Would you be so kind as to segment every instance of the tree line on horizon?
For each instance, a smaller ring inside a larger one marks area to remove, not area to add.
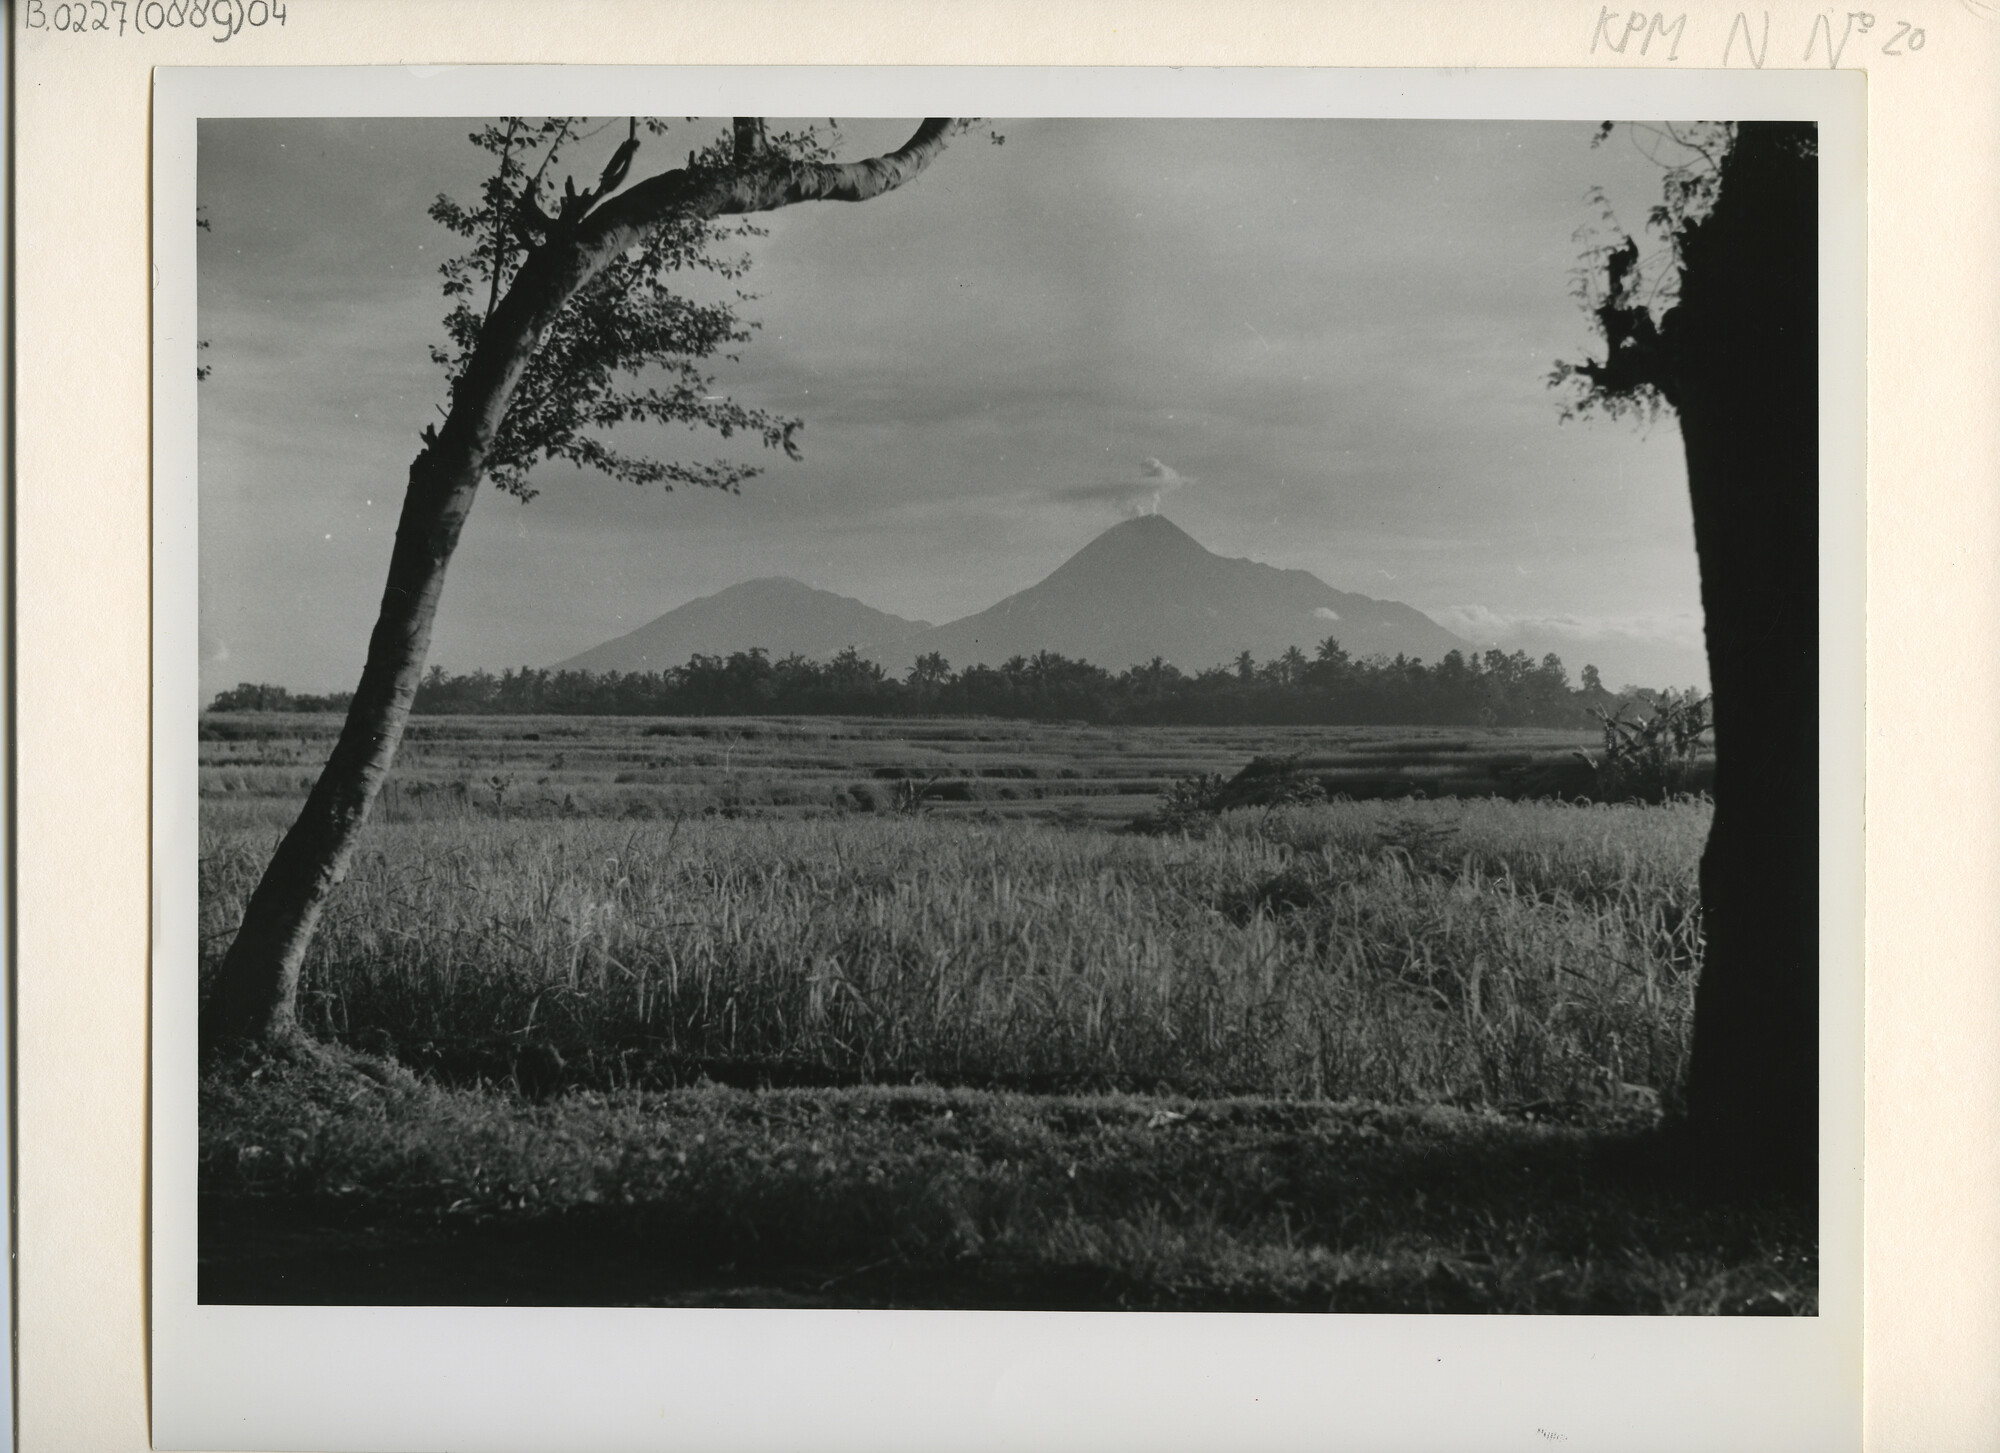
[[[1538,662],[1523,651],[1450,652],[1434,664],[1402,655],[1355,658],[1330,637],[1310,656],[1296,646],[1262,663],[1245,650],[1231,663],[1189,673],[1159,658],[1118,672],[1049,651],[955,670],[938,652],[920,656],[900,679],[850,648],[821,661],[794,654],[773,660],[763,648],[720,654],[695,654],[684,665],[650,673],[523,668],[455,674],[433,665],[417,689],[412,711],[427,715],[742,715],[971,716],[1136,725],[1400,725],[1594,727],[1602,714],[1671,694],[1638,688],[1607,691],[1595,666],[1585,665],[1580,686],[1572,687],[1562,659],[1552,652]],[[349,695],[295,695],[282,687],[245,683],[214,698],[210,711],[344,711]]]

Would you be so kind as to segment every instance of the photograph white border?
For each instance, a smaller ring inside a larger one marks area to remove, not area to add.
[[[1860,1379],[1865,202],[1862,79],[1852,72],[1252,70],[1133,68],[188,68],[157,71],[154,98],[154,458],[152,1388],[155,1447],[405,1449],[855,1447],[1439,1448],[1596,1447],[1831,1449],[1859,1443]],[[195,1032],[197,620],[195,121],[202,116],[482,116],[505,113],[618,115],[1355,116],[1498,119],[1711,118],[1817,120],[1821,160],[1822,1313],[1814,1319],[1769,1319],[251,1307],[196,1304]]]

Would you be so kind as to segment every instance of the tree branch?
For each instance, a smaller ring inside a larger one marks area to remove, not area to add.
[[[1590,392],[1601,399],[1636,399],[1653,390],[1670,405],[1678,407],[1679,379],[1672,348],[1643,300],[1638,297],[1639,255],[1636,243],[1628,236],[1622,246],[1612,251],[1607,260],[1609,286],[1605,300],[1594,311],[1607,345],[1604,362],[1589,361],[1568,367],[1568,372],[1588,380]]]
[[[556,228],[516,274],[513,286],[487,323],[454,392],[454,406],[440,437],[444,454],[454,455],[460,467],[479,472],[539,341],[572,297],[620,254],[641,243],[651,230],[672,217],[705,218],[770,211],[810,200],[864,202],[898,188],[922,172],[948,144],[953,118],[930,118],[895,152],[851,163],[796,162],[764,152],[742,167],[675,170],[646,179],[592,210],[569,228]]]
[[[490,319],[499,301],[507,247],[507,235],[513,220],[505,208],[496,204],[492,245],[492,276],[484,318]],[[499,179],[504,192],[512,143],[518,124],[517,118],[509,118],[500,157]]]

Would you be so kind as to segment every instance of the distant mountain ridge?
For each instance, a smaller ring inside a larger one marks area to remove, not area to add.
[[[1402,654],[1431,661],[1470,645],[1413,607],[1335,589],[1309,572],[1216,555],[1157,513],[1126,520],[1097,536],[1046,578],[982,611],[942,626],[904,619],[783,577],[749,581],[679,607],[636,631],[559,663],[561,669],[656,671],[685,664],[690,655],[763,648],[773,655],[825,656],[849,647],[899,675],[921,654],[941,653],[955,669],[1048,651],[1117,671],[1160,658],[1188,672],[1230,663],[1244,650],[1266,661],[1295,646],[1310,653],[1331,635],[1353,656]]]
[[[853,599],[811,587],[788,577],[767,577],[740,583],[683,605],[630,632],[558,663],[556,668],[608,672],[659,671],[684,665],[695,654],[723,655],[762,647],[775,659],[794,653],[813,658],[851,646],[872,646],[931,629],[930,623],[891,615]]]
[[[1048,650],[1116,671],[1160,658],[1188,672],[1229,663],[1245,650],[1266,661],[1294,645],[1309,652],[1331,635],[1353,656],[1401,653],[1434,661],[1468,644],[1411,606],[1338,590],[1308,572],[1215,555],[1162,515],[1130,518],[1099,535],[1044,580],[974,615],[868,649],[862,653],[899,672],[920,654],[936,651],[956,668]]]

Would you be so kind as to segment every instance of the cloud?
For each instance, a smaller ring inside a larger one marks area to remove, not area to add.
[[[1155,457],[1148,457],[1143,462],[1136,475],[1099,481],[1060,489],[1055,492],[1055,499],[1073,503],[1110,503],[1133,515],[1157,513],[1164,496],[1196,481]]]
[[[1426,613],[1446,630],[1476,644],[1495,644],[1515,632],[1512,619],[1483,606],[1474,604],[1446,606],[1429,609]]]
[[[198,627],[198,646],[200,660],[205,663],[222,663],[231,660],[231,653],[228,643],[209,621],[202,621]]]
[[[1700,615],[1682,612],[1616,616],[1538,615],[1501,613],[1479,604],[1434,607],[1426,613],[1448,630],[1480,646],[1500,646],[1525,638],[1553,638],[1579,642],[1628,641],[1666,644],[1700,650],[1704,641]]]
[[[1316,607],[1313,613],[1314,617],[1327,621],[1336,622],[1341,619],[1340,615],[1330,607]]]
[[[1509,613],[1474,604],[1427,609],[1428,615],[1481,650],[1523,651],[1535,658],[1554,652],[1572,669],[1594,663],[1606,685],[1620,687],[1631,684],[1706,688],[1709,679],[1699,611],[1605,616]]]

